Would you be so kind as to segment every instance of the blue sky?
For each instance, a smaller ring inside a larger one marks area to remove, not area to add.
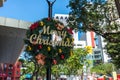
[[[44,18],[48,16],[48,5],[46,1],[47,0],[7,0],[4,4],[4,6],[0,8],[0,16],[3,17],[12,18],[20,20],[28,21],[30,22],[34,22],[43,18]],[[70,9],[65,7],[69,4],[69,0],[56,0],[56,1],[53,6],[53,17],[55,13],[56,14],[68,14],[70,10]]]

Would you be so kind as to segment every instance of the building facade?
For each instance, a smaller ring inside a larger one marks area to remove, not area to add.
[[[1,48],[0,53],[0,80],[21,80],[19,79],[20,75],[20,62],[17,62],[18,58],[19,57],[21,52],[23,51],[24,43],[23,39],[25,38],[26,29],[30,26],[28,25],[32,25],[30,24],[32,23],[20,20],[12,19],[10,18],[0,17],[0,50]]]
[[[19,80],[20,76],[20,70],[21,64],[18,60],[15,64],[1,63],[0,68],[0,80]]]

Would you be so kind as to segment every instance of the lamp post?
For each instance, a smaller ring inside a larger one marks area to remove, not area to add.
[[[3,3],[8,0],[0,0],[0,7],[3,7]]]
[[[48,17],[51,18],[52,18],[52,7],[56,0],[46,0],[48,4],[49,9],[48,10]]]
[[[51,18],[52,18],[52,7],[56,0],[46,0],[48,4],[48,17]],[[50,66],[46,68],[47,73],[46,74],[46,80],[51,80],[51,65]],[[50,62],[51,63],[51,59]]]

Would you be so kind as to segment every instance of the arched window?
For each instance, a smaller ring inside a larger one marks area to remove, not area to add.
[[[69,18],[65,17],[66,20]]]
[[[56,15],[56,19],[59,19],[58,15],[57,17]]]
[[[63,19],[62,15],[60,19]]]

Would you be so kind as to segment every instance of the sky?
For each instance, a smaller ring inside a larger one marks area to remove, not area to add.
[[[0,7],[0,17],[13,18],[13,19],[22,20],[30,22],[34,22],[43,18],[48,17],[48,5],[46,1],[47,0],[8,0],[4,3],[3,7]],[[53,6],[53,12],[52,10],[53,14],[52,13],[53,17],[55,14],[68,14],[70,10],[70,9],[66,7],[69,3],[69,0],[56,0],[56,1]]]

